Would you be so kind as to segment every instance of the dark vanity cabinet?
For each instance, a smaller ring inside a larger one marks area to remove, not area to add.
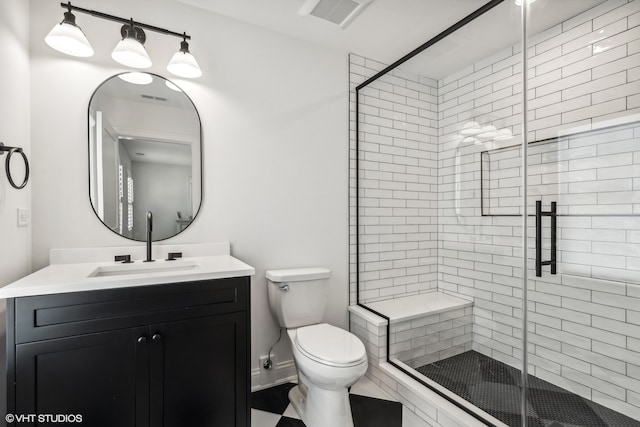
[[[82,417],[81,425],[119,427],[249,426],[250,390],[249,277],[222,279],[17,298],[8,300],[8,413],[78,415]],[[23,422],[19,425],[41,425]]]

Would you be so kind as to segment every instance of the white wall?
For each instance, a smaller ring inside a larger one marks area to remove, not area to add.
[[[0,73],[0,140],[10,146],[21,146],[31,161],[29,119],[30,94],[29,77],[29,41],[28,26],[29,4],[21,0],[3,0],[0,4],[0,57],[12,59],[4,61]],[[32,182],[21,190],[15,190],[10,186],[4,173],[4,164],[6,155],[0,157],[0,286],[6,285],[31,271],[31,226],[17,227],[17,208],[31,208]],[[0,366],[5,366],[5,305],[3,300],[0,304]],[[0,369],[0,413],[5,414],[6,396],[5,376],[4,369]],[[14,180],[21,180],[17,175]],[[13,160],[19,160],[14,156]]]
[[[28,23],[29,5],[19,0],[8,0],[0,3],[0,55],[11,60],[3,63],[0,81],[0,139],[5,145],[22,147],[30,161],[32,157],[30,147],[29,114],[29,63],[28,52],[29,46]],[[0,156],[0,233],[2,243],[0,247],[0,286],[17,279],[30,271],[31,265],[31,227],[17,227],[17,208],[30,208],[32,181],[23,190],[17,190],[10,186],[4,171],[6,155]],[[21,160],[19,155],[14,155],[11,161],[19,164]],[[20,174],[13,178],[19,183],[24,175]]]
[[[190,34],[193,38],[190,46],[205,75],[194,81],[173,79],[194,101],[202,120],[204,178],[202,208],[196,220],[184,233],[165,242],[169,244],[230,241],[233,255],[257,268],[252,287],[252,366],[257,367],[258,356],[265,353],[279,334],[268,310],[264,274],[267,269],[319,265],[332,269],[329,307],[326,318],[333,324],[347,326],[348,209],[347,204],[347,56],[168,0],[109,1],[85,0],[81,6]],[[118,39],[119,25],[78,13],[77,21],[92,43],[97,55],[87,60],[78,60],[50,50],[42,39],[63,14],[58,2],[31,0],[32,100],[34,240],[33,245],[34,266],[46,266],[50,248],[116,246],[135,244],[108,231],[95,216],[88,199],[87,106],[94,89],[105,79],[122,70],[109,56]],[[148,32],[147,49],[155,63],[149,71],[166,76],[165,64],[179,45],[179,39]],[[280,361],[293,358],[287,344],[276,346],[276,356]]]

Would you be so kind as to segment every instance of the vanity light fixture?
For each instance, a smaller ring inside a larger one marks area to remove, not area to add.
[[[152,62],[144,47],[146,39],[145,30],[178,37],[182,39],[180,50],[173,57],[166,68],[172,73],[180,77],[191,78],[201,77],[202,72],[194,56],[190,53],[187,41],[192,38],[185,33],[177,33],[166,29],[119,17],[75,6],[68,2],[61,3],[61,7],[68,10],[64,14],[64,20],[53,28],[44,40],[50,47],[63,53],[75,56],[86,57],[93,55],[93,49],[83,32],[75,23],[75,17],[71,11],[83,13],[106,20],[122,23],[120,31],[122,38],[113,51],[112,58],[119,63],[132,68],[147,68],[151,66]]]
[[[64,13],[64,17],[63,21],[53,27],[45,38],[45,42],[54,49],[69,55],[79,57],[88,57],[93,56],[94,51],[82,29],[75,23],[75,15],[71,12],[72,8],[70,3],[67,5],[68,11]]]
[[[194,56],[190,53],[188,44],[186,40],[186,32],[180,46],[180,50],[175,53],[167,67],[167,70],[173,74],[181,77],[190,78],[196,78],[201,76],[202,72]]]
[[[135,26],[132,19],[131,22],[122,26],[121,31],[122,38],[113,51],[111,55],[115,61],[123,65],[139,69],[148,68],[153,64],[145,49],[144,44],[146,40],[146,36],[142,28]]]

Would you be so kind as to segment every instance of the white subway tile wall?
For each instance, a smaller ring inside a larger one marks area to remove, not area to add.
[[[437,81],[396,69],[360,91],[359,115],[360,149],[359,163],[360,211],[360,298],[364,303],[391,298],[395,295],[408,295],[436,289],[437,285],[437,223],[437,135],[438,131],[437,108]],[[352,88],[383,68],[382,64],[351,55],[351,80]],[[355,171],[351,176],[352,242],[355,242]],[[355,129],[355,97],[352,90],[351,109],[352,129]],[[355,246],[351,246],[352,277],[355,271]],[[352,131],[352,160],[355,156],[355,135]],[[352,172],[356,164],[352,161]]]
[[[409,320],[392,322],[390,329],[390,358],[398,360],[413,368],[436,362],[459,354],[472,349],[472,307],[464,307],[435,314],[426,314],[425,316]]]
[[[561,137],[557,142],[529,145],[530,201],[542,198],[544,207],[556,199],[561,214],[580,215],[559,217],[558,275],[552,277],[545,266],[543,277],[529,281],[529,370],[534,375],[640,420],[640,220],[640,180],[640,124],[640,28],[640,0],[610,0],[533,38],[529,50],[529,141]],[[482,216],[482,204],[487,215],[520,215],[521,173],[520,148],[480,152],[517,145],[521,139],[521,74],[520,49],[517,45],[439,81],[396,71],[360,92],[360,302],[364,303],[433,290],[474,298],[472,349],[519,368],[522,359],[521,218],[517,216]],[[351,94],[351,304],[355,303],[356,246],[355,173],[355,95]],[[459,131],[470,120],[510,130],[515,138],[505,141],[462,141]],[[351,89],[385,65],[351,54]],[[549,231],[545,220],[543,259],[548,259]],[[530,238],[528,267],[533,269],[534,241]],[[530,218],[527,233],[534,236],[534,221]]]

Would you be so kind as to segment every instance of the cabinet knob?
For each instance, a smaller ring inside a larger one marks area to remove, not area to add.
[[[147,340],[146,336],[140,336],[137,341],[138,341],[138,343],[142,344],[146,342]]]
[[[157,342],[161,341],[162,337],[160,334],[157,333],[152,336],[153,341]]]

